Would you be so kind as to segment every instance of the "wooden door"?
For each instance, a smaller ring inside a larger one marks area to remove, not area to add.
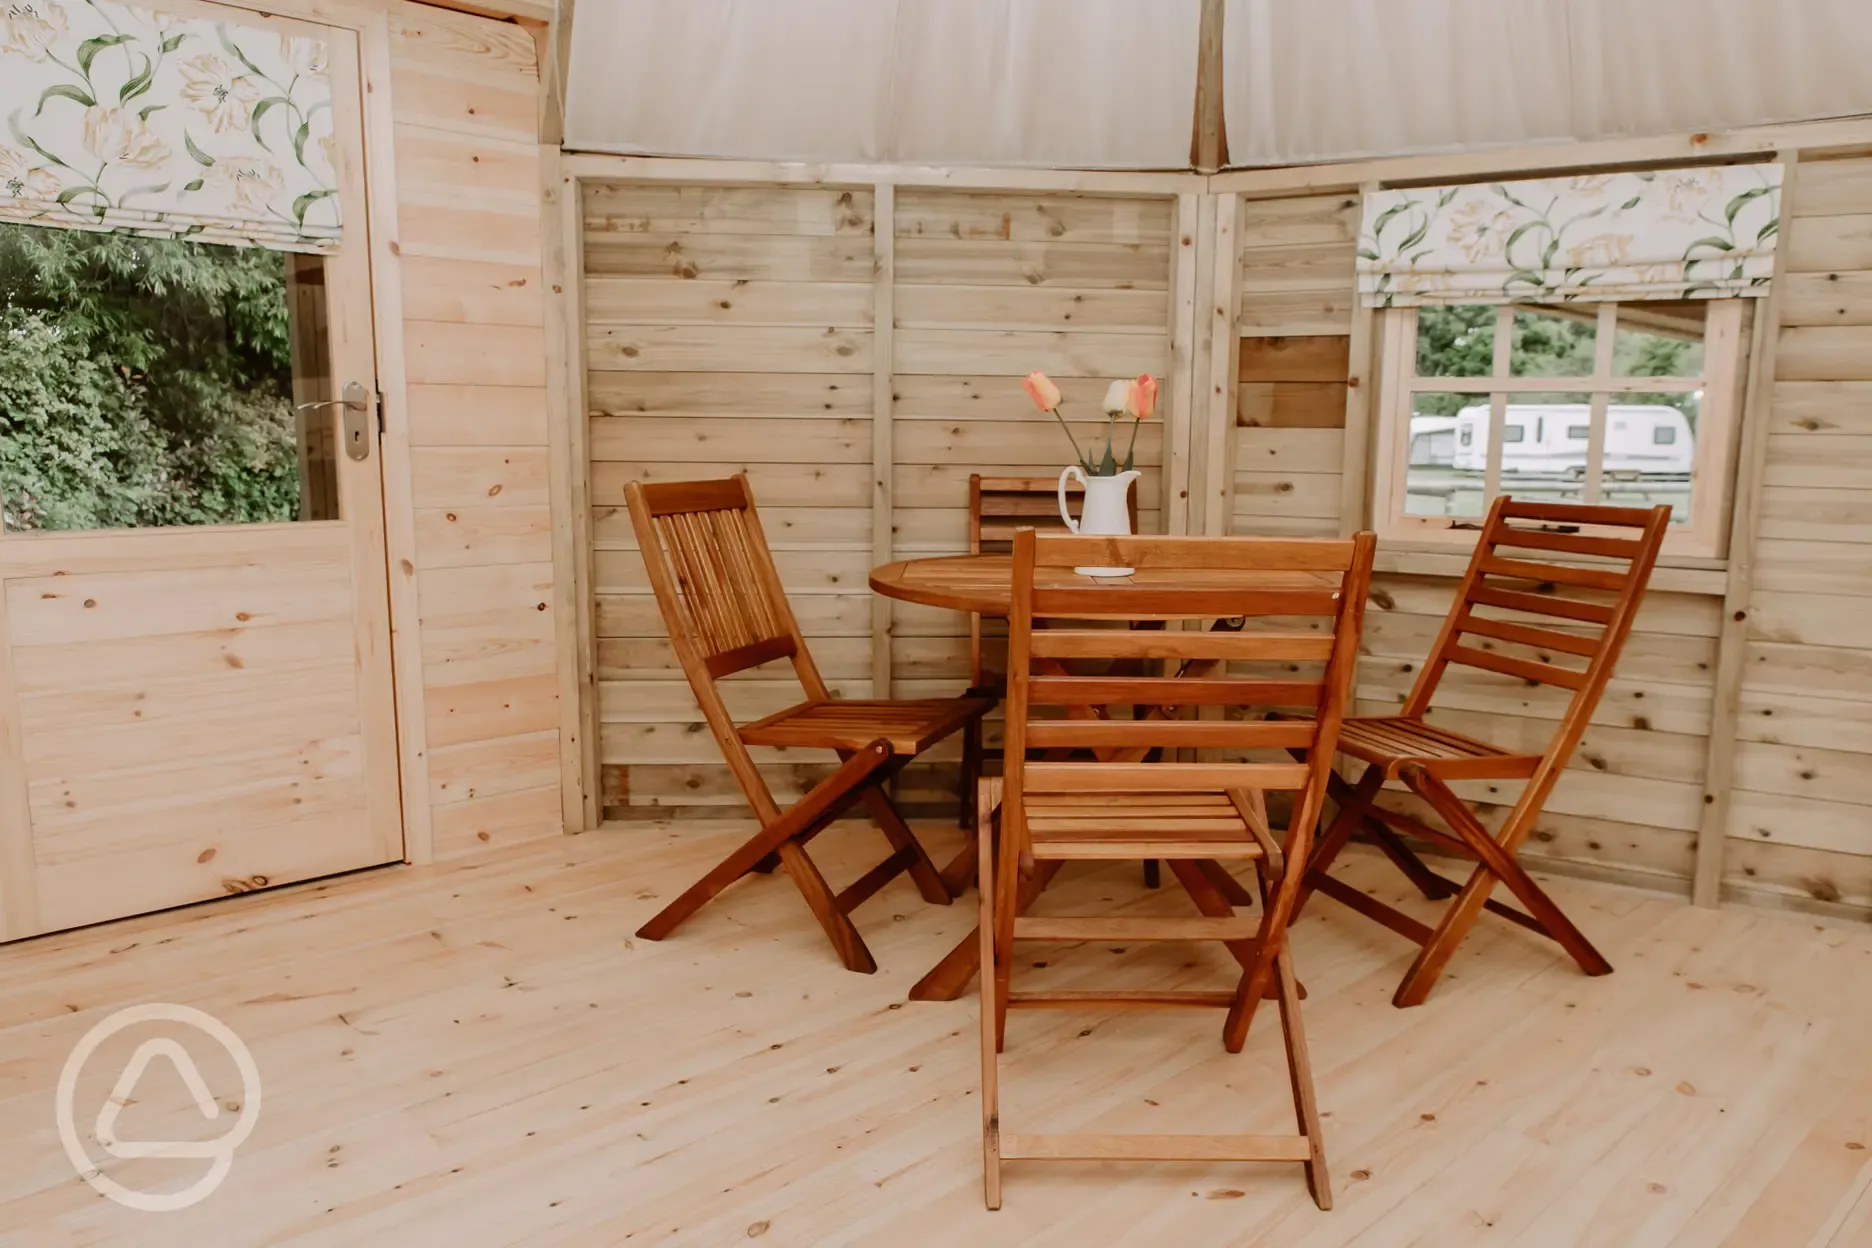
[[[347,231],[338,252],[321,257],[279,255],[281,305],[290,311],[290,387],[279,381],[273,420],[296,410],[300,483],[286,522],[21,532],[15,506],[0,542],[0,940],[16,938],[388,862],[403,858],[365,201],[358,37],[353,32],[242,12],[239,21],[325,40],[333,78],[333,161]],[[363,457],[347,455],[343,409],[329,404],[353,381],[369,396],[357,437]]]

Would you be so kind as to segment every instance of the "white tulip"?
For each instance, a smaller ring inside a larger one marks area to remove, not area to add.
[[[1111,383],[1102,402],[1102,410],[1109,415],[1121,414],[1127,409],[1129,402],[1130,380],[1118,380]]]

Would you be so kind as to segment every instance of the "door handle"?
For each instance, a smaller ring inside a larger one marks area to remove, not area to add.
[[[344,446],[347,456],[354,460],[363,460],[369,457],[371,445],[371,427],[370,416],[374,403],[374,395],[358,381],[346,383],[342,398],[306,402],[295,405],[295,411],[320,411],[337,406],[345,411],[342,420]]]

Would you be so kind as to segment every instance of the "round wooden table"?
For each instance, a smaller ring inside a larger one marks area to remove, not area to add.
[[[889,598],[935,607],[1002,617],[1009,613],[1012,594],[1012,556],[1005,554],[975,554],[917,559],[881,565],[870,574],[869,583],[874,592]],[[1213,569],[1202,572],[1201,589],[1239,588],[1272,591],[1338,589],[1337,575],[1302,571]],[[1037,589],[1096,588],[1103,586],[1187,588],[1192,584],[1188,573],[1142,568],[1129,577],[1099,578],[1078,575],[1063,567],[1036,568]]]

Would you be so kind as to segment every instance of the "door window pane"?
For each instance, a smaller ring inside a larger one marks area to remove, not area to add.
[[[330,397],[322,262],[320,258],[178,240],[0,223],[0,509],[8,531],[106,529],[336,518],[335,409],[295,407]]]

